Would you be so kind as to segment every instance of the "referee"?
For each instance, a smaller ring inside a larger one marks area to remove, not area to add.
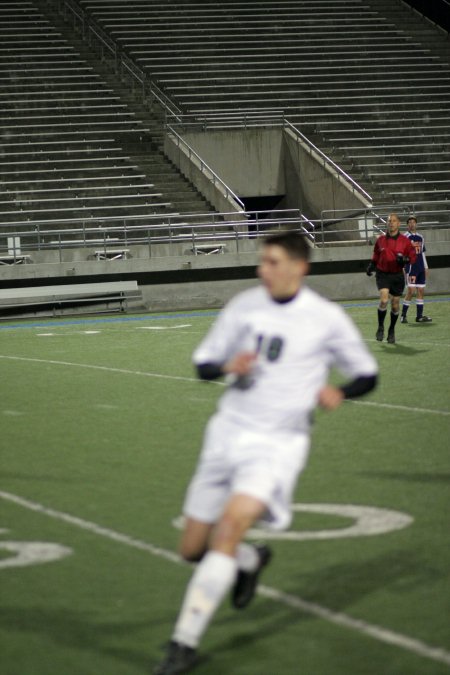
[[[395,327],[399,314],[400,298],[403,293],[405,285],[404,265],[408,263],[414,264],[416,260],[416,254],[415,249],[410,240],[404,235],[400,233],[400,222],[397,214],[391,213],[388,219],[388,229],[386,234],[380,236],[376,241],[372,258],[367,269],[367,275],[371,276],[375,270],[377,287],[380,295],[380,300],[377,312],[378,316],[378,326],[376,334],[376,340],[381,342],[384,338],[384,326],[389,298],[391,302],[390,324],[388,330],[387,343],[395,344]]]

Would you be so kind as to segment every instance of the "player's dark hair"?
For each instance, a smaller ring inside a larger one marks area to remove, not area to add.
[[[310,256],[310,248],[304,235],[294,231],[280,231],[280,232],[266,237],[263,241],[264,246],[276,245],[286,250],[290,257],[308,261]]]
[[[410,221],[413,220],[417,223],[417,218],[415,216],[411,215],[412,216],[409,216],[407,220],[407,224],[409,224]]]

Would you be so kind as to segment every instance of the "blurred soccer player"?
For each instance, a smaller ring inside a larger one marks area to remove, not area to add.
[[[189,583],[166,655],[154,671],[154,675],[173,675],[189,671],[196,664],[196,647],[225,595],[232,588],[232,604],[239,609],[246,607],[254,595],[259,575],[270,559],[272,551],[265,545],[254,546],[243,541],[247,530],[257,521],[270,528],[285,529],[291,522],[291,499],[298,476],[307,463],[312,412],[317,405],[327,410],[337,409],[344,399],[359,396],[371,390],[376,385],[377,365],[351,320],[340,307],[321,297],[303,284],[308,268],[308,246],[303,237],[295,232],[283,232],[265,239],[258,270],[261,285],[237,295],[225,308],[193,356],[201,379],[209,380],[226,376],[228,387],[206,429],[203,448],[195,474],[188,489],[184,506],[185,523],[180,549],[185,560],[199,563]],[[351,381],[341,387],[328,384],[328,373],[334,365]]]
[[[384,337],[384,326],[389,298],[391,302],[391,309],[387,340],[390,343],[395,343],[395,327],[399,314],[400,298],[405,288],[404,265],[408,263],[414,264],[416,259],[415,249],[407,237],[400,233],[400,222],[398,216],[392,212],[388,219],[388,229],[386,234],[379,236],[375,244],[373,255],[366,272],[370,276],[376,271],[376,282],[379,293],[379,304],[377,312],[378,324],[376,335],[376,341],[382,341]]]
[[[407,221],[407,225],[408,231],[405,236],[409,238],[415,248],[416,254],[416,263],[407,265],[405,269],[407,289],[402,308],[401,323],[408,323],[407,318],[407,314],[414,292],[417,292],[416,305],[416,322],[432,322],[431,318],[423,314],[424,304],[424,295],[426,283],[428,276],[428,266],[425,254],[426,249],[423,235],[417,233],[417,221],[415,217],[410,217]]]

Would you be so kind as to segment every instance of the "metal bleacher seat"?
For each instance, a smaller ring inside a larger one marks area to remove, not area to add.
[[[6,225],[38,222],[59,225],[74,218],[149,216],[152,222],[175,211],[169,198],[154,187],[140,167],[121,146],[119,139],[142,139],[148,131],[145,126],[94,69],[84,60],[33,2],[17,0],[0,4],[0,134],[2,138],[2,150],[0,156],[0,224]]]
[[[303,0],[297,4],[286,0],[265,0],[261,2],[206,3],[186,1],[182,3],[92,0],[79,0],[79,4],[142,69],[181,107],[199,118],[206,116],[218,127],[235,109],[243,113],[269,107],[284,111],[286,118],[307,134],[313,134],[328,154],[338,152],[355,168],[361,161],[361,169],[371,184],[370,192],[384,199],[405,193],[405,172],[399,176],[399,189],[391,185],[392,161],[410,151],[409,164],[421,163],[424,196],[433,192],[433,183],[450,177],[447,163],[438,172],[432,158],[439,158],[448,141],[450,98],[450,73],[447,43],[447,58],[443,57],[429,38],[429,28],[424,27],[424,42],[420,40],[420,19],[412,15],[401,2],[389,0],[368,1],[354,0]],[[377,150],[376,170],[371,171],[371,158]],[[411,192],[421,187],[412,181]]]

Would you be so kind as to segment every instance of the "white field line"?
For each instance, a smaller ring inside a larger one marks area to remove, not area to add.
[[[39,363],[97,370],[109,372],[163,379],[190,382],[198,382],[197,378],[154,373],[152,372],[140,371],[103,366],[92,364],[87,364],[45,359],[4,355],[0,355],[0,359]],[[353,403],[397,410],[397,409],[415,413],[426,413],[446,416],[450,415],[450,411],[403,406],[395,404],[348,400],[347,403]],[[226,386],[225,382],[217,381],[210,381],[209,384],[213,384],[219,386]]]
[[[265,586],[258,586],[258,594],[304,612],[308,613],[339,626],[351,629],[388,644],[396,646],[424,657],[450,665],[450,652],[438,647],[432,647],[421,641],[367,622],[353,618],[345,614],[331,610],[322,606]]]
[[[435,414],[439,415],[446,416],[450,415],[450,411],[423,408],[406,406],[395,404],[380,403],[371,401],[357,400],[348,399],[344,402],[354,404],[370,406],[399,410],[416,413],[422,413]]]
[[[172,562],[179,563],[183,562],[180,556],[172,552],[165,550],[123,534],[69,514],[55,510],[13,494],[4,491],[0,491],[0,497],[28,509],[76,526],[82,529],[137,549],[145,551],[155,556],[160,557]]]
[[[161,374],[150,372],[132,370],[96,365],[53,360],[25,357],[0,355],[0,359],[13,360],[64,366],[98,370],[116,373],[127,374],[155,378],[192,382],[198,382],[198,378]]]
[[[258,586],[258,593],[264,597],[332,623],[341,627],[350,629],[385,643],[396,646],[425,658],[440,662],[450,666],[450,653],[442,648],[430,646],[421,641],[367,622],[353,618],[340,612],[336,612],[320,605],[304,600],[299,597],[265,586]],[[37,503],[8,492],[0,491],[0,497],[8,501],[33,511],[70,524],[92,533],[140,550],[172,562],[180,564],[184,561],[175,553],[158,547],[75,516],[49,508]]]
[[[395,344],[407,347],[415,347],[419,345],[428,346],[439,347],[443,347],[447,348],[450,347],[450,343],[446,342],[436,342],[413,340],[415,341],[404,340],[402,337],[401,342]],[[364,341],[371,343],[376,343],[380,344],[376,339],[372,338],[365,338]],[[387,343],[381,343],[383,345],[387,346]]]

